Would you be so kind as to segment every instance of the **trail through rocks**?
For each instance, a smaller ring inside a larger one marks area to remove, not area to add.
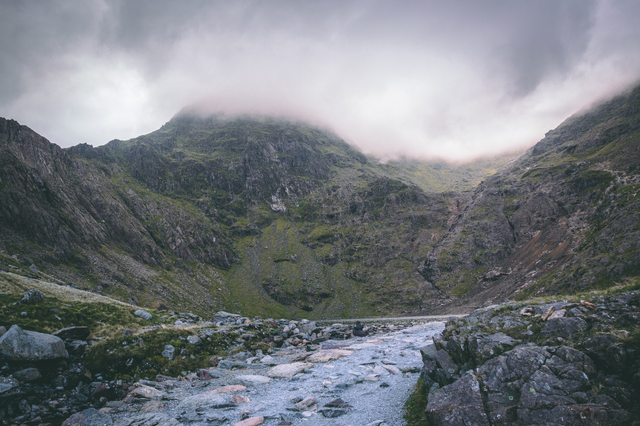
[[[76,414],[65,423],[72,424],[109,424],[127,426],[200,425],[331,425],[404,425],[403,406],[417,381],[422,365],[420,348],[430,343],[434,334],[441,332],[444,325],[441,321],[410,326],[401,330],[346,340],[328,340],[319,345],[319,350],[310,352],[302,348],[286,348],[251,364],[233,363],[226,367],[201,371],[200,377],[155,382],[142,380],[125,400],[110,402],[99,411],[92,409]]]

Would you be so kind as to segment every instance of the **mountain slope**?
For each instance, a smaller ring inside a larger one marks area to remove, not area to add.
[[[423,275],[438,288],[454,296],[465,296],[446,309],[458,309],[463,305],[477,306],[509,298],[548,294],[565,294],[573,291],[606,287],[640,272],[640,211],[638,166],[640,162],[640,87],[570,118],[533,147],[511,167],[487,179],[475,192],[468,208],[439,244],[426,258],[421,268]]]

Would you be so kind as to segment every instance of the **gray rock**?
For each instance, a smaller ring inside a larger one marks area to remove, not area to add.
[[[438,382],[443,383],[451,383],[458,377],[459,367],[453,360],[446,350],[437,350],[434,357],[438,368],[436,371]]]
[[[169,360],[171,360],[174,358],[175,352],[175,347],[171,345],[165,345],[161,355]]]
[[[19,304],[32,304],[40,302],[44,300],[44,295],[39,291],[35,289],[32,289],[25,292],[23,297],[20,301]]]
[[[110,415],[101,413],[97,410],[93,408],[90,408],[83,411],[74,414],[63,422],[61,426],[109,426],[113,425],[113,420]]]
[[[47,360],[63,358],[67,358],[68,354],[65,348],[64,342],[58,337],[46,334],[23,330],[19,326],[13,325],[0,339],[0,354],[4,355],[7,359],[14,361],[28,361]]]
[[[32,263],[29,267],[29,268],[33,273],[38,274],[38,270],[36,266],[33,264]]]
[[[520,341],[512,338],[502,332],[490,335],[480,334],[471,335],[467,337],[468,347],[478,365],[484,364],[488,360],[505,352],[513,348]]]
[[[221,322],[224,324],[235,324],[237,320],[238,320],[242,317],[240,315],[236,314],[229,313],[224,311],[218,311],[214,316],[214,320],[212,320],[216,323]]]
[[[152,315],[148,312],[143,310],[136,310],[134,313],[134,315],[148,321],[152,319]]]
[[[230,395],[211,392],[207,392],[195,395],[185,398],[178,404],[178,408],[196,408],[204,406],[214,408],[225,408],[234,406]]]
[[[233,382],[239,384],[246,386],[252,386],[265,384],[270,382],[272,379],[268,377],[259,375],[239,375],[234,378]]]
[[[6,331],[6,327],[2,326],[0,326],[0,337],[5,334],[7,330]]]
[[[559,348],[541,347],[521,345],[511,351],[489,361],[478,369],[487,397],[486,406],[491,416],[491,421],[494,426],[516,424],[541,424],[539,423],[529,423],[523,419],[539,416],[533,412],[547,412],[542,418],[554,412],[561,412],[565,409],[554,410],[558,407],[567,407],[576,405],[578,401],[571,395],[591,390],[590,376],[594,376],[596,371],[592,360],[580,351],[564,346]],[[549,424],[558,423],[557,419]]]
[[[0,398],[3,398],[16,395],[21,393],[20,389],[20,385],[17,379],[7,377],[0,377]]]
[[[125,328],[124,330],[123,328],[122,335],[125,336],[129,336],[133,335],[133,333],[131,329],[127,328]]]
[[[13,373],[13,377],[18,380],[26,382],[37,380],[41,377],[39,370],[36,368],[25,368],[27,369],[20,370]]]
[[[484,408],[478,380],[472,372],[467,372],[462,378],[451,384],[435,390],[429,394],[426,414],[431,426],[467,426],[471,425],[484,426],[489,426],[490,424]]]
[[[546,337],[560,337],[568,339],[574,337],[579,333],[587,330],[588,326],[587,322],[580,318],[576,317],[563,317],[561,318],[552,318],[547,321],[542,331],[542,335]]]
[[[187,337],[187,341],[191,344],[197,345],[202,343],[202,341],[199,336],[195,335],[192,335]]]
[[[249,364],[241,362],[234,361],[228,360],[221,360],[218,365],[218,368],[223,369],[228,369],[230,370],[240,368],[245,368],[256,369],[265,368],[265,365],[253,364]]]
[[[347,414],[347,410],[341,409],[329,408],[325,408],[318,411],[325,417],[330,418],[334,418],[339,417],[345,414]]]
[[[166,414],[157,412],[150,412],[133,416],[128,416],[118,421],[117,426],[182,426],[182,423]],[[93,426],[101,426],[98,422]]]

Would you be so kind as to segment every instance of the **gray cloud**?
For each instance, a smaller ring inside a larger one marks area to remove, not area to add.
[[[293,116],[326,125],[366,151],[383,156],[405,155],[459,159],[490,154],[533,143],[574,111],[639,79],[640,75],[640,31],[633,17],[639,16],[640,4],[630,0],[594,0],[517,2],[501,0],[471,1],[350,1],[296,2],[282,1],[101,1],[0,2],[0,115],[17,119],[64,147],[83,142],[99,145],[113,138],[129,138],[155,129],[186,105],[197,105],[205,112],[255,113]]]

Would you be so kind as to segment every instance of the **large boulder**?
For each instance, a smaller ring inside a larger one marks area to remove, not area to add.
[[[18,325],[13,325],[0,339],[0,354],[9,360],[14,361],[28,361],[49,360],[69,357],[63,340],[55,336],[31,331],[23,330]]]

